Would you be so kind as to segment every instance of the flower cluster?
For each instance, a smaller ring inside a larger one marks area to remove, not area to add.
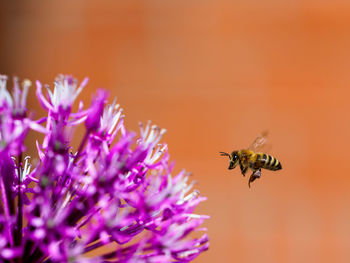
[[[193,183],[189,182],[189,175],[185,170],[173,176],[173,164],[169,162],[169,156],[166,144],[159,143],[165,131],[149,123],[140,126],[140,135],[127,131],[124,126],[122,110],[115,101],[110,105],[106,105],[108,93],[99,89],[90,106],[86,109],[81,101],[77,110],[73,113],[73,104],[79,94],[87,83],[88,79],[83,80],[80,84],[73,77],[60,75],[55,81],[53,90],[36,81],[36,94],[39,102],[47,113],[43,118],[35,120],[26,105],[26,99],[31,82],[26,80],[20,86],[18,79],[14,79],[12,94],[6,89],[7,77],[0,74],[0,262],[119,262],[189,262],[208,248],[209,244],[207,235],[201,225],[207,216],[194,214],[194,210],[198,204],[206,199],[193,189]],[[29,131],[42,134],[36,142],[38,155],[30,158],[26,155],[25,139]],[[71,142],[73,132],[78,125],[85,125],[84,133],[80,136],[81,140],[75,150]]]

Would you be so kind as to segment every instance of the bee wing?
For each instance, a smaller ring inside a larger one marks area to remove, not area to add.
[[[253,151],[256,152],[260,150],[260,149],[266,145],[267,138],[268,134],[268,132],[269,131],[265,130],[257,137],[249,147],[248,149]]]

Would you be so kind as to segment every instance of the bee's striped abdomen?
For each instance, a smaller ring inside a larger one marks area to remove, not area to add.
[[[258,157],[261,157],[259,158],[262,163],[262,168],[264,168],[270,170],[278,170],[282,169],[281,162],[280,164],[279,160],[272,156],[267,154],[262,154]]]

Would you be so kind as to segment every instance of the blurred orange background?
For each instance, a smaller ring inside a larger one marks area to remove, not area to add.
[[[0,12],[0,72],[52,84],[54,77],[59,73],[71,74],[81,80],[86,76],[90,77],[90,83],[80,98],[88,104],[96,88],[103,87],[110,91],[111,99],[116,96],[124,109],[128,129],[138,130],[138,122],[151,121],[169,130],[164,137],[178,171],[183,168],[194,173],[193,179],[198,180],[197,187],[209,200],[199,206],[197,213],[210,214],[211,218],[206,224],[211,241],[210,250],[197,258],[196,262],[350,262],[350,177],[348,173],[350,124],[349,110],[350,82],[350,2],[341,0],[325,1],[290,1],[268,0],[226,1],[222,0],[164,1],[157,0],[141,1],[128,0],[118,1],[32,1],[20,2],[1,1]],[[228,158],[219,156],[219,151],[230,151],[247,147],[260,132],[266,129],[270,130],[269,143],[273,144],[269,153],[281,160],[283,170],[275,172],[263,171],[261,179],[256,181],[248,189],[248,178],[243,178],[238,168],[228,172]],[[30,106],[37,108],[32,87]]]

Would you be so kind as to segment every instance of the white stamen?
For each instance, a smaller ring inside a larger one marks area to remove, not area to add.
[[[197,249],[194,249],[190,250],[179,253],[178,254],[180,258],[184,258],[188,256],[199,252],[199,250]]]

